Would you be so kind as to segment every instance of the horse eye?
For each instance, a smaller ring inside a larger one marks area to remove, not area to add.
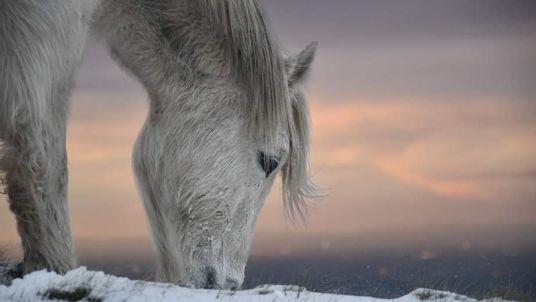
[[[258,152],[258,161],[261,167],[264,171],[266,173],[266,177],[267,177],[276,169],[279,164],[279,160],[277,157],[268,155],[262,152]]]

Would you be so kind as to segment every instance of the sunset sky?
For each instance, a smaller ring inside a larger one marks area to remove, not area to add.
[[[274,187],[257,224],[254,254],[282,254],[310,250],[306,243],[291,238],[309,238],[313,249],[357,248],[361,245],[392,245],[430,240],[434,237],[471,245],[478,235],[464,240],[463,233],[489,234],[478,244],[489,245],[498,242],[515,246],[535,243],[527,235],[536,232],[536,5],[534,1],[464,1],[302,0],[265,0],[264,4],[280,42],[291,52],[296,52],[312,41],[319,41],[319,48],[308,86],[312,120],[311,167],[315,182],[330,193],[312,205],[308,227],[294,227],[284,219],[279,183]],[[147,225],[141,201],[136,190],[130,164],[132,145],[146,115],[147,105],[145,92],[137,82],[125,74],[112,62],[103,46],[92,40],[88,45],[74,91],[68,137],[70,180],[69,194],[72,230],[77,240],[107,240],[148,238]],[[0,244],[17,243],[15,224],[4,197],[0,196]]]

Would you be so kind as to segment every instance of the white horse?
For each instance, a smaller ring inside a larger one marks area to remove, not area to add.
[[[236,288],[241,285],[255,221],[277,173],[281,170],[286,208],[292,217],[305,215],[305,202],[314,195],[314,187],[309,180],[307,163],[309,139],[308,111],[302,86],[315,52],[314,42],[296,56],[286,57],[275,43],[259,5],[252,0],[0,0],[0,138],[3,143],[0,165],[11,211],[15,214],[24,254],[22,265],[23,274],[43,268],[65,273],[77,265],[70,231],[67,201],[66,123],[74,71],[79,63],[88,35],[93,32],[107,43],[115,60],[143,84],[150,99],[149,114],[134,147],[133,163],[151,229],[153,242],[158,256],[158,280],[196,287],[217,288]]]

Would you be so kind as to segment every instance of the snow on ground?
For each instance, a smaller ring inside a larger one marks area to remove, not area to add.
[[[90,271],[82,267],[71,271],[64,275],[59,275],[53,272],[39,271],[27,275],[22,279],[15,279],[10,286],[0,285],[0,301],[4,302],[19,301],[81,301],[94,302],[117,301],[186,301],[190,302],[207,301],[233,301],[238,302],[261,301],[271,302],[296,301],[323,302],[370,302],[374,301],[413,302],[432,301],[455,302],[472,302],[477,300],[452,293],[425,289],[418,289],[402,297],[391,300],[378,299],[367,297],[347,296],[309,292],[297,286],[279,285],[263,285],[254,289],[238,291],[193,289],[163,283],[136,281],[104,274],[103,272]],[[498,299],[486,301],[504,301]]]

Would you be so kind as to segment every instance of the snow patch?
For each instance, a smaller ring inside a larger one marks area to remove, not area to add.
[[[453,293],[426,289],[418,289],[402,297],[393,300],[353,296],[339,295],[310,292],[299,286],[285,285],[263,285],[253,289],[239,291],[194,289],[163,283],[130,280],[125,278],[107,275],[102,272],[90,271],[83,266],[64,275],[59,275],[53,272],[39,271],[27,275],[22,279],[14,279],[9,286],[0,285],[0,301],[10,302],[19,301],[79,301],[96,302],[119,301],[186,301],[190,302],[221,301],[233,301],[237,302],[252,301],[281,302],[289,301],[340,302],[378,302],[382,301],[407,302],[439,301],[448,302],[476,302],[477,300]],[[500,299],[484,300],[493,302],[505,301]]]

